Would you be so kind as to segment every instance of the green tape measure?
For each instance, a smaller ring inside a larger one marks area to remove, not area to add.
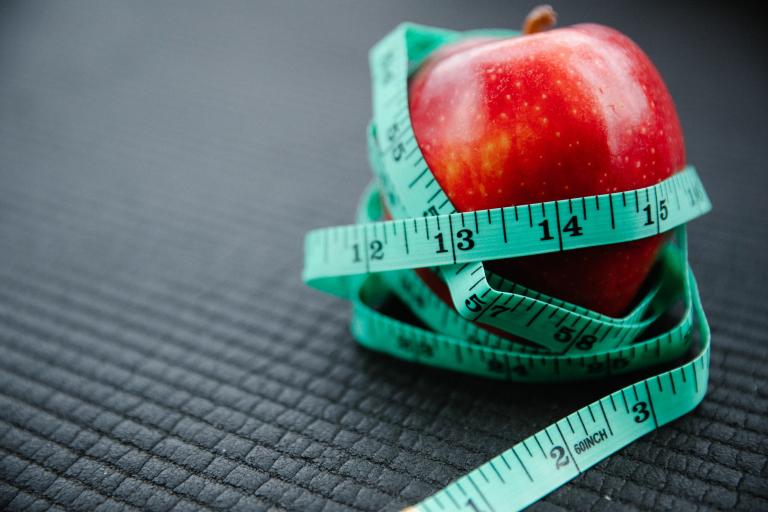
[[[418,511],[494,511],[524,508],[641,436],[691,411],[704,397],[708,380],[710,333],[688,261],[685,224],[712,208],[694,168],[690,166],[652,187],[609,194],[459,214],[433,177],[420,152],[410,122],[407,91],[408,74],[438,47],[472,35],[515,36],[515,32],[496,30],[457,32],[404,23],[378,43],[370,52],[373,89],[374,117],[368,131],[369,157],[376,181],[363,195],[354,225],[315,230],[306,235],[304,280],[315,288],[350,299],[353,305],[352,334],[365,347],[412,361],[486,377],[529,382],[595,378],[624,373],[689,358],[687,363],[628,386],[575,412],[530,437],[415,506]],[[575,249],[638,239],[673,230],[674,236],[661,253],[644,296],[625,318],[612,318],[520,286],[486,270],[483,261]],[[391,293],[398,297],[428,328],[409,324],[380,312],[375,306]],[[453,308],[439,299],[412,269],[437,268],[450,290]],[[680,310],[675,325],[660,334],[644,334],[661,316],[673,310]],[[500,336],[484,327],[490,325],[525,341]],[[382,200],[394,220],[383,221]]]

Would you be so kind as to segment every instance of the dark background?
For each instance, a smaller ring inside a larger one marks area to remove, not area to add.
[[[215,508],[321,510],[390,510],[419,500],[533,432],[615,387],[616,383],[532,386],[496,383],[407,364],[358,348],[347,331],[348,304],[306,288],[300,281],[302,237],[309,228],[349,222],[359,193],[369,179],[363,131],[371,110],[366,53],[371,45],[403,19],[452,28],[517,27],[532,4],[503,1],[365,2],[0,2],[0,509],[176,509]],[[616,27],[637,41],[657,64],[677,102],[687,138],[688,159],[697,165],[714,203],[714,212],[691,225],[691,258],[714,332],[710,394],[695,412],[630,446],[534,506],[534,510],[768,509],[768,405],[766,172],[768,74],[759,19],[745,6],[600,2],[560,2],[561,25],[591,20]]]

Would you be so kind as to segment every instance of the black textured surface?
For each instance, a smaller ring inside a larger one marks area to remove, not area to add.
[[[500,1],[422,3],[296,2],[246,3],[20,2],[0,3],[0,509],[200,509],[389,510],[418,500],[531,433],[612,388],[613,384],[529,386],[494,383],[410,365],[357,348],[347,331],[348,305],[305,288],[300,282],[302,236],[308,228],[347,222],[368,176],[363,132],[370,110],[366,49],[402,19],[458,28],[519,24],[529,6]],[[768,381],[765,165],[767,71],[759,27],[749,14],[679,6],[662,13],[660,5],[605,2],[560,5],[563,23],[591,20],[613,25],[635,38],[657,63],[677,101],[687,137],[689,159],[698,166],[715,205],[715,212],[691,226],[692,260],[714,332],[710,394],[692,414],[635,443],[534,506],[534,510],[768,509]]]

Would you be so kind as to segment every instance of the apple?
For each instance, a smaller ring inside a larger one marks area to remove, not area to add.
[[[459,211],[469,211],[630,190],[655,184],[685,167],[685,154],[682,131],[673,101],[658,71],[643,51],[624,34],[598,24],[584,24],[507,38],[471,38],[443,47],[432,54],[409,80],[409,111],[417,142],[438,183]],[[488,262],[487,267],[505,277],[533,289],[614,317],[628,312],[651,269],[665,236],[660,235],[636,241],[563,252]],[[433,278],[426,281],[438,292]],[[534,23],[531,32],[543,25]]]

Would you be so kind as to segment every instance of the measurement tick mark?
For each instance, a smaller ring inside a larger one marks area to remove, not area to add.
[[[517,459],[518,462],[531,482],[533,482],[533,479],[525,466],[513,447],[512,450],[513,453]]]

